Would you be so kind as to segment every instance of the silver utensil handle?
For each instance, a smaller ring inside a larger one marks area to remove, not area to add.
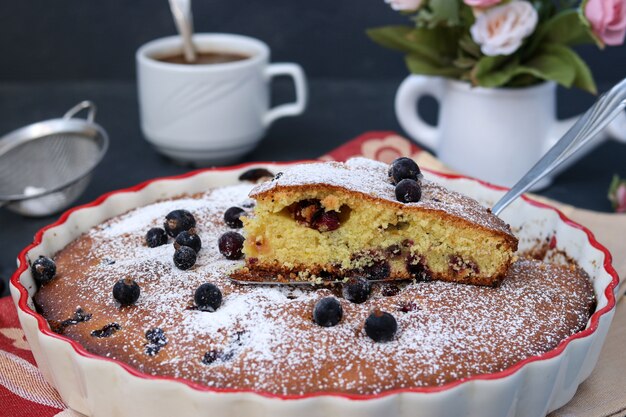
[[[494,206],[492,212],[497,215],[514,200],[545,176],[550,173],[592,140],[626,107],[626,79],[624,79],[599,98],[556,143]]]
[[[97,109],[96,104],[88,100],[84,100],[73,107],[64,114],[63,119],[70,119],[72,118],[81,111],[85,109],[88,109],[87,121],[91,123],[94,122]]]

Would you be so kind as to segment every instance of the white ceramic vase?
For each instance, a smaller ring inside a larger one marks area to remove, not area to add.
[[[453,170],[500,185],[511,186],[572,126],[576,119],[556,120],[556,84],[549,82],[525,88],[499,88],[495,89],[472,87],[468,83],[436,77],[409,75],[400,86],[396,94],[395,109],[400,125],[413,139],[435,151],[440,160]],[[420,98],[428,95],[433,96],[440,104],[438,125],[432,126],[425,122],[416,110],[416,105]],[[599,143],[599,137],[577,155],[535,186],[535,191],[550,184],[554,176],[565,169]],[[626,142],[626,130],[620,129],[626,117],[622,116],[615,121],[607,131],[612,136]]]

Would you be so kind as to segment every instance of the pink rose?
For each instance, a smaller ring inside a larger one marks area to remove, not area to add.
[[[615,175],[609,189],[609,193],[608,197],[612,204],[616,212],[621,213],[626,213],[626,180],[621,179]]]
[[[422,5],[422,0],[385,0],[385,2],[389,4],[393,10],[402,11],[411,11],[416,10]]]
[[[463,0],[465,4],[471,7],[482,8],[486,8],[494,5],[500,3],[501,0]]]
[[[475,23],[471,26],[470,31],[472,38],[481,48],[481,52],[485,55],[489,56],[504,55],[509,55],[515,52],[522,44],[524,39],[533,33],[538,21],[538,14],[530,2],[526,1],[513,1],[487,9],[476,17]]]
[[[588,0],[584,7],[584,13],[591,25],[593,31],[605,44],[616,46],[624,43],[626,32],[626,0]]]

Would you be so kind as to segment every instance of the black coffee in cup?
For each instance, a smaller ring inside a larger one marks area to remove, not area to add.
[[[183,53],[178,53],[174,55],[160,56],[153,57],[154,59],[163,62],[175,64],[198,65],[202,65],[217,64],[233,62],[244,60],[250,58],[249,56],[238,53],[226,52],[210,52],[196,52],[196,62],[187,62]]]

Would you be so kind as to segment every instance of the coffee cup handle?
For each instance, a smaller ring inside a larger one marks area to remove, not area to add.
[[[263,119],[264,124],[267,128],[277,119],[282,117],[299,115],[305,110],[307,101],[308,91],[306,80],[303,69],[299,65],[291,63],[275,63],[268,66],[264,72],[268,80],[274,77],[283,75],[290,76],[293,80],[295,87],[295,92],[296,98],[294,102],[280,105],[269,110],[265,115]]]
[[[395,110],[398,121],[401,126],[413,139],[434,150],[436,149],[440,136],[440,129],[436,126],[433,127],[424,121],[417,110],[417,104],[419,99],[426,95],[432,95],[440,104],[444,94],[444,82],[441,78],[416,75],[410,75],[401,84],[396,94],[395,101]]]

